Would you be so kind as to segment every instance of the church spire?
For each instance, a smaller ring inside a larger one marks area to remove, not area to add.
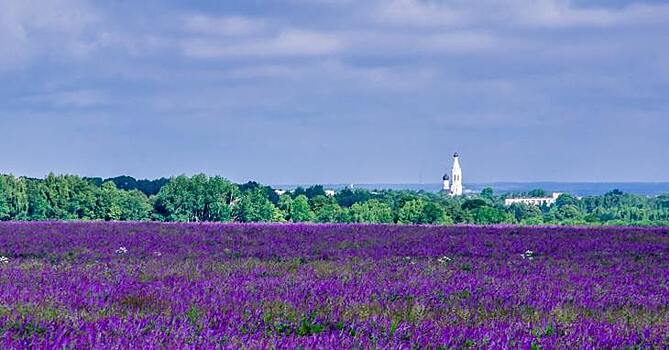
[[[454,196],[458,196],[462,195],[463,190],[462,181],[462,173],[461,168],[459,162],[459,155],[456,151],[453,156],[453,164],[451,174],[451,179],[452,181],[450,190],[450,194]]]
[[[462,173],[459,162],[459,156],[457,152],[453,156],[453,162],[451,170],[451,176],[449,177],[448,173],[444,174],[442,178],[442,193],[452,196],[461,196],[463,192],[462,177]]]

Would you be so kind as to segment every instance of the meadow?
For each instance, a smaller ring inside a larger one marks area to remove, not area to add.
[[[271,224],[209,224],[9,222],[0,224],[0,348],[76,348],[99,349],[122,348],[287,348],[518,349],[587,348],[644,349],[669,347],[669,228],[362,225]]]

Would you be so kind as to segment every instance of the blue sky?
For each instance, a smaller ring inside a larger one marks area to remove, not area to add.
[[[329,0],[163,2],[157,1],[3,0],[0,9],[0,172],[40,177],[50,172],[102,176],[127,174],[142,178],[198,173],[219,174],[236,181],[256,180],[267,183],[395,183],[438,182],[454,151],[460,152],[465,181],[669,181],[669,3],[662,1],[465,0],[443,1],[395,0],[365,1]]]

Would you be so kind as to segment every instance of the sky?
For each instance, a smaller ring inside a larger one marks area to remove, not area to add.
[[[424,1],[418,0],[319,0],[171,1],[1,0],[0,13],[0,173],[41,177],[51,172],[108,177],[124,174],[144,178],[200,173],[220,175],[238,182],[253,180],[269,184],[320,183],[436,183],[450,166],[452,153],[459,152],[465,183],[491,181],[669,181],[669,1],[465,0]]]

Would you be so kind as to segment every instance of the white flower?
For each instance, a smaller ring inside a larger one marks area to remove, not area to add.
[[[3,265],[8,263],[9,262],[9,258],[8,258],[4,256],[0,256],[0,264],[2,264]]]
[[[527,251],[520,255],[524,259],[532,260],[534,258],[535,254],[532,250],[525,250]]]
[[[154,256],[158,257],[162,256],[162,253],[158,251],[154,251],[153,254]]]
[[[442,264],[446,264],[452,260],[451,258],[447,256],[445,256],[438,258],[437,261]]]
[[[122,246],[118,248],[115,252],[119,255],[123,255],[127,253],[128,251],[128,249],[126,247]]]

